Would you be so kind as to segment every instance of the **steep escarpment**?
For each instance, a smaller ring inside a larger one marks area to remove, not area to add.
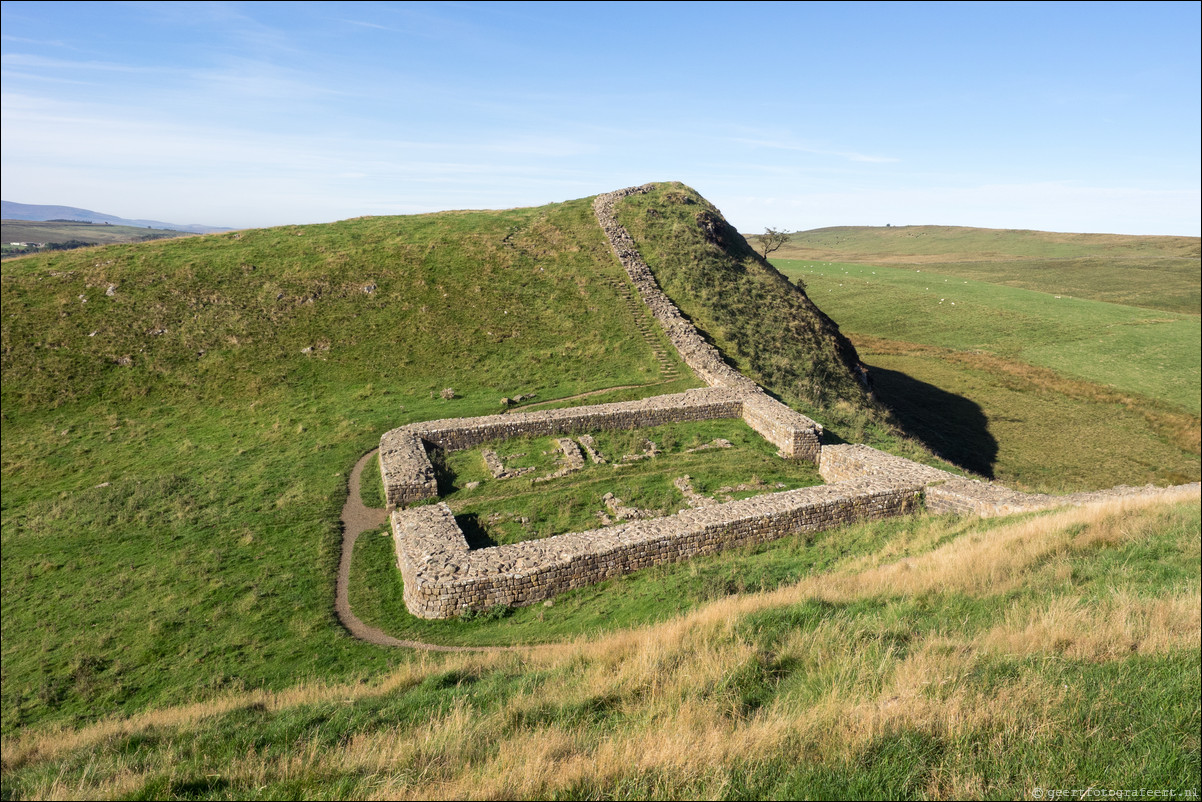
[[[664,292],[693,321],[734,364],[752,378],[791,403],[823,407],[840,400],[859,405],[865,402],[864,392],[856,378],[857,354],[852,344],[806,294],[756,253],[715,207],[690,188],[680,183],[649,184],[644,192],[629,194],[617,204],[617,219],[628,230]]]

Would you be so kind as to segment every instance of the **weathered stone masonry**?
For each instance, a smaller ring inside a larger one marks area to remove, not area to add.
[[[921,486],[877,478],[866,478],[844,484],[809,487],[696,509],[686,509],[672,516],[628,522],[605,528],[471,551],[446,503],[394,512],[392,519],[398,564],[403,576],[405,604],[414,615],[424,618],[443,618],[496,605],[524,606],[550,598],[557,594],[651,566],[671,563],[737,546],[765,542],[790,534],[816,531],[856,521],[898,515],[916,508]]]
[[[713,387],[639,400],[573,408],[421,422],[389,431],[382,437],[379,458],[387,502],[391,506],[405,506],[438,496],[435,474],[426,449],[431,447],[452,451],[472,448],[488,442],[517,437],[567,435],[606,430],[620,430],[651,427],[669,423],[743,417],[751,427],[779,448],[784,456],[818,459],[817,424],[761,393],[749,393],[743,388]]]
[[[1121,497],[1158,495],[1178,492],[1183,489],[1197,490],[1202,486],[1197,483],[1166,488],[1117,486],[1106,490],[1076,493],[1062,496],[1019,492],[995,483],[968,479],[877,450],[865,445],[831,445],[821,449],[820,474],[827,483],[837,483],[857,480],[863,477],[878,477],[916,484],[922,487],[926,509],[933,512],[992,517],[1102,501]]]
[[[616,220],[613,207],[620,198],[649,191],[650,184],[598,196],[593,207],[615,253],[643,299],[689,367],[710,387],[673,395],[587,407],[423,422],[392,430],[382,437],[379,458],[388,504],[399,508],[437,497],[437,481],[426,449],[460,450],[511,437],[577,435],[592,431],[650,427],[666,423],[740,417],[778,448],[782,457],[812,459],[828,484],[684,510],[674,515],[487,549],[471,550],[446,503],[393,511],[391,522],[407,608],[421,618],[443,618],[496,605],[529,605],[560,593],[646,567],[860,520],[896,515],[913,510],[924,496],[928,510],[991,516],[1120,496],[1170,490],[1124,488],[1060,497],[1019,493],[994,484],[970,480],[861,445],[820,446],[822,426],[767,395],[759,386],[724,362],[663,293],[623,227]]]

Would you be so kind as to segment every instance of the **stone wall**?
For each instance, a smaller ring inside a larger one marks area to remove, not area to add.
[[[736,546],[759,543],[790,535],[824,529],[856,521],[898,515],[914,509],[919,501],[919,486],[875,477],[837,485],[810,487],[694,509],[661,518],[632,521],[605,528],[486,549],[470,550],[446,503],[392,512],[392,524],[399,567],[403,575],[405,604],[413,614],[423,618],[444,618],[497,605],[524,606],[548,599],[560,593],[651,566],[672,563]]]
[[[651,191],[655,186],[650,184],[598,195],[594,201],[594,211],[614,253],[654,317],[663,327],[670,341],[680,354],[683,360],[697,376],[711,386],[733,387],[751,391],[759,390],[757,385],[723,360],[716,348],[708,343],[662,291],[650,269],[640,255],[632,238],[616,217],[615,204],[622,198]]]
[[[816,463],[820,460],[822,427],[814,421],[761,392],[748,394],[743,403],[743,420],[767,441],[778,447],[781,457],[803,459]]]
[[[995,483],[957,478],[949,481],[928,486],[925,490],[926,507],[933,512],[992,517],[1069,506],[1076,506],[1121,498],[1154,496],[1179,493],[1184,490],[1200,488],[1198,483],[1162,488],[1151,485],[1143,487],[1118,486],[1104,490],[1075,493],[1059,496],[1015,491]]]
[[[824,446],[821,450],[819,464],[820,475],[828,483],[848,481],[870,476],[894,478],[923,485],[960,478],[953,474],[900,457],[894,456],[862,444]]]
[[[683,393],[630,401],[561,409],[420,422],[389,431],[381,438],[380,465],[388,505],[405,506],[437,496],[437,486],[427,447],[455,451],[516,437],[575,435],[589,432],[652,427],[669,423],[741,417],[764,438],[778,447],[781,456],[819,461],[821,426],[760,392],[747,392],[741,388],[714,387],[690,390]]]
[[[819,472],[827,483],[855,481],[867,477],[885,477],[923,487],[925,507],[931,512],[990,517],[1098,502],[1117,498],[1175,493],[1198,485],[1185,485],[1167,488],[1118,486],[1110,489],[1057,496],[1017,491],[996,483],[969,479],[903,458],[890,455],[865,445],[836,445],[822,447]]]
[[[682,393],[632,401],[550,410],[510,413],[499,415],[426,421],[391,430],[382,437],[380,451],[381,470],[387,503],[391,506],[405,506],[438,496],[434,472],[426,448],[431,447],[452,451],[476,447],[482,444],[517,437],[568,435],[597,431],[642,428],[677,422],[688,422],[740,417],[743,412],[743,400],[738,392],[727,388],[700,388]]]
[[[423,618],[443,618],[496,605],[529,605],[561,593],[649,566],[675,562],[727,548],[911,511],[924,499],[931,511],[993,515],[1174,490],[1123,488],[1061,497],[1019,493],[995,484],[970,480],[862,445],[821,446],[822,426],[774,399],[724,361],[664,295],[626,230],[615,220],[614,205],[621,198],[651,190],[649,184],[599,196],[593,206],[616,256],[687,365],[711,387],[674,395],[588,407],[422,422],[389,431],[381,440],[380,463],[388,504],[397,508],[437,497],[437,484],[426,448],[457,450],[518,436],[580,435],[592,431],[650,427],[666,423],[741,417],[786,457],[814,460],[827,485],[696,507],[670,516],[624,522],[610,527],[487,549],[471,550],[446,503],[393,511],[392,526],[406,604],[412,613]]]
[[[389,507],[409,505],[438,495],[435,473],[422,440],[405,427],[388,432],[382,437],[378,457],[386,502]]]
[[[817,461],[822,431],[821,425],[767,395],[756,383],[725,362],[717,349],[705,340],[693,325],[661,290],[649,267],[641,257],[631,236],[617,220],[615,206],[623,198],[650,191],[655,186],[650,184],[599,195],[594,202],[594,211],[614,253],[645,303],[689,368],[711,387],[730,387],[741,391],[746,399],[743,415],[748,424],[779,449],[782,456]]]

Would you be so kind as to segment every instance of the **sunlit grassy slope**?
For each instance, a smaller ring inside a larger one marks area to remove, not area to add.
[[[806,261],[872,264],[900,268],[926,268],[951,276],[1069,296],[1198,315],[1201,299],[1198,277],[1202,249],[1198,237],[1142,236],[1066,233],[942,226],[898,226],[890,227],[836,227],[797,232],[775,257]]]
[[[301,678],[341,680],[372,675],[402,658],[349,639],[333,615],[334,574],[340,539],[338,519],[350,466],[390,428],[416,420],[500,412],[502,397],[533,394],[540,402],[611,387],[630,388],[585,399],[592,402],[647,396],[698,386],[638,302],[623,295],[628,284],[585,199],[533,209],[360,219],[325,225],[258,230],[24,258],[4,263],[0,324],[2,364],[3,728],[5,738],[30,726],[80,722],[204,698],[238,688],[287,688]],[[796,304],[797,291],[783,281],[763,289],[777,304]],[[721,271],[744,257],[710,249],[704,265]],[[687,225],[703,201],[676,184],[672,190],[689,196]],[[790,397],[801,397],[805,376],[795,373]],[[834,365],[838,354],[811,357]]]
[[[809,546],[785,543],[722,555],[654,574],[665,587],[661,606],[687,610],[680,598],[703,599],[691,611],[656,624],[529,651],[402,655],[363,682],[315,678],[276,690],[230,690],[197,704],[167,706],[92,724],[4,737],[4,797],[345,798],[1025,798],[1044,788],[1194,788],[1200,774],[1199,509],[1196,494],[1177,504],[1121,504],[1007,520],[908,519],[835,532]],[[827,558],[763,592],[735,593],[711,581],[768,555]],[[513,618],[464,624],[475,631],[548,626],[572,609],[629,604],[624,593],[601,592]],[[840,539],[855,553],[835,557]]]
[[[840,322],[873,372],[878,397],[893,408],[905,427],[943,456],[968,468],[1021,486],[1056,491],[1117,484],[1170,483],[1198,479],[1200,336],[1198,316],[1076,298],[969,279],[926,266],[905,268],[781,259],[774,263],[791,277],[804,283],[813,297]],[[1138,289],[1151,298],[1159,287],[1144,274]]]

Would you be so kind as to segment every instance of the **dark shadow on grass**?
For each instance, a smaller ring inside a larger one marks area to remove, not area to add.
[[[904,373],[870,365],[876,398],[889,408],[907,432],[918,439],[938,456],[976,474],[992,479],[998,451],[998,443],[988,431],[988,419],[979,405],[968,399],[915,379]]]
[[[477,513],[469,513],[455,516],[456,521],[463,533],[470,550],[494,547],[499,544],[491,537],[481,524]]]

